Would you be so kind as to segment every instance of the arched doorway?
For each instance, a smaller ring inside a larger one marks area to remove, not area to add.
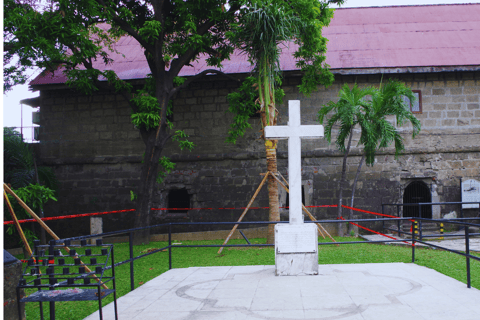
[[[412,181],[405,189],[403,199],[403,204],[412,203],[431,203],[431,193],[430,189],[427,184],[421,181]],[[420,217],[420,210],[419,206],[403,206],[403,217]],[[421,206],[421,217],[431,219],[432,217],[432,206],[430,205],[425,206]]]

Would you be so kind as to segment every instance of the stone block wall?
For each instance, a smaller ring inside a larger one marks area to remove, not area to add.
[[[54,167],[60,182],[59,201],[45,209],[47,215],[71,214],[134,208],[134,203],[130,201],[130,190],[135,191],[138,181],[144,145],[130,120],[130,109],[121,96],[107,93],[86,97],[67,89],[41,90],[41,125],[39,153],[44,164]],[[365,210],[380,211],[382,203],[402,203],[404,188],[412,181],[424,181],[438,201],[460,201],[460,178],[464,177],[480,179],[480,121],[480,73],[459,72],[455,73],[401,74],[394,76],[422,94],[422,113],[416,115],[422,124],[422,131],[413,141],[409,136],[411,132],[408,126],[399,128],[405,135],[406,151],[396,160],[391,149],[380,151],[373,167],[363,167],[357,187],[355,205]],[[206,79],[191,85],[173,100],[175,129],[185,130],[197,147],[191,152],[182,151],[171,141],[163,153],[178,163],[176,168],[157,189],[154,207],[168,207],[168,192],[173,189],[187,189],[191,208],[245,207],[261,181],[260,173],[266,172],[265,150],[260,135],[260,123],[258,119],[250,119],[252,127],[235,145],[225,143],[233,115],[227,112],[228,106],[226,95],[238,86],[234,81],[214,80]],[[302,141],[304,190],[306,205],[336,204],[342,160],[342,155],[323,139]],[[321,88],[307,98],[298,92],[299,77],[289,76],[284,80],[285,102],[292,99],[301,99],[302,124],[317,124],[317,112],[322,105],[336,98],[343,83],[357,83],[361,86],[377,85],[392,76],[366,75],[337,75],[335,83],[327,89]],[[243,210],[191,210],[186,218],[192,221],[235,221]],[[68,230],[68,235],[88,233],[88,218],[57,222],[56,230]],[[133,213],[114,214],[103,223],[106,231],[132,226]],[[361,151],[354,147],[348,162],[348,180],[353,181]],[[286,141],[280,141],[278,151],[280,172],[287,178]],[[246,220],[265,220],[268,214],[267,210],[253,210],[247,214]],[[319,219],[335,217],[334,209],[313,209]],[[268,206],[266,186],[252,206]],[[280,113],[279,124],[285,124],[288,120],[286,103],[277,107]],[[165,221],[165,211],[152,211],[154,223]],[[439,209],[438,215],[459,209],[446,207]],[[281,190],[280,200],[284,205],[287,195]],[[349,188],[344,192],[348,204]],[[282,210],[284,219],[287,211]],[[354,139],[358,141],[358,132]]]
[[[122,96],[111,93],[98,93],[92,96],[87,96],[65,88],[56,90],[42,90],[40,96],[41,100],[40,125],[40,149],[42,159],[48,159],[52,161],[63,162],[67,160],[87,159],[100,161],[102,157],[123,156],[137,156],[143,154],[143,148],[139,133],[134,127],[130,119],[131,110]]]

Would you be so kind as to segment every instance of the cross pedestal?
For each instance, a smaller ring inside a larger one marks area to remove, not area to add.
[[[303,221],[302,209],[301,156],[301,138],[316,138],[324,136],[324,130],[322,125],[301,125],[300,108],[300,101],[296,100],[289,100],[289,121],[287,126],[265,126],[265,137],[274,140],[288,139],[288,167],[289,189],[289,224],[277,224],[275,227],[275,255],[276,275],[307,275],[318,274],[318,238],[317,229],[314,224],[305,224]]]

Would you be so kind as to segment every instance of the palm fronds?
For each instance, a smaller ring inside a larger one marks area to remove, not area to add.
[[[345,152],[345,144],[348,138],[353,132],[354,127],[358,125],[361,130],[359,144],[364,146],[367,165],[373,165],[375,158],[375,154],[378,149],[387,148],[394,142],[396,158],[404,149],[403,138],[393,123],[387,119],[393,115],[396,119],[397,126],[401,126],[407,121],[411,123],[413,128],[412,137],[416,136],[421,128],[420,121],[414,116],[405,103],[405,97],[414,102],[415,97],[410,89],[397,80],[390,80],[378,88],[368,87],[360,90],[356,83],[351,90],[347,83],[342,88],[339,93],[339,99],[336,103],[330,102],[322,107],[318,114],[319,123],[323,123],[329,113],[331,117],[326,121],[325,132],[325,137],[331,144],[333,126],[339,125],[337,138],[335,143],[340,151]]]

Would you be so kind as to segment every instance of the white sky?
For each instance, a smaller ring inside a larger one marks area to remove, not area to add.
[[[24,105],[23,108],[23,118],[21,111],[20,100],[38,96],[39,92],[32,92],[28,90],[28,85],[24,85],[22,86],[17,86],[11,91],[3,95],[3,101],[2,105],[3,111],[3,126],[28,127],[34,126],[31,121],[33,109],[31,107]],[[359,7],[382,6],[405,5],[439,4],[466,3],[480,3],[480,0],[476,1],[469,1],[447,0],[442,1],[436,0],[365,0],[347,0],[342,7]],[[29,141],[32,137],[31,130],[24,129],[24,138]],[[31,80],[39,73],[37,72],[32,76]]]

